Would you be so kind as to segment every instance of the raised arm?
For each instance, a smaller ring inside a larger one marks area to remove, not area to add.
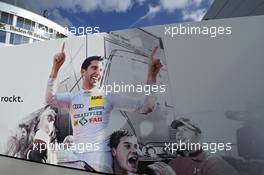
[[[66,56],[64,51],[65,43],[63,43],[61,48],[60,52],[55,55],[53,59],[53,63],[51,71],[47,85],[45,100],[46,104],[50,105],[53,107],[62,107],[67,109],[69,108],[70,100],[70,95],[69,93],[57,94],[56,95],[54,87],[55,85],[55,81],[59,71],[65,60]]]
[[[145,96],[142,98],[138,98],[132,97],[122,96],[118,94],[111,94],[106,97],[106,98],[111,106],[110,105],[111,110],[113,108],[131,112],[137,112],[145,114],[149,113],[153,111],[156,104],[156,99],[155,95],[152,93],[149,95]],[[159,59],[155,58],[154,58],[157,51],[158,47],[156,47],[152,50],[148,66],[147,83],[147,84],[152,85],[156,83],[157,76],[162,66]]]
[[[65,42],[62,44],[61,51],[54,56],[53,61],[52,69],[50,74],[50,78],[56,79],[54,78],[56,78],[59,71],[59,70],[63,64],[65,60],[66,56],[64,51],[65,43]]]
[[[157,46],[152,50],[148,66],[148,67],[147,84],[151,85],[156,83],[156,79],[158,74],[159,73],[161,68],[162,68],[162,65],[159,59],[154,57],[156,56],[155,55],[158,49],[158,46]]]

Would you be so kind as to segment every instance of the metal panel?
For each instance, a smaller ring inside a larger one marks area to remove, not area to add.
[[[249,16],[260,15],[264,15],[264,9],[263,4],[264,6],[264,0],[219,0],[215,0],[211,7],[210,8],[205,15],[203,19],[203,20],[214,19],[219,19],[236,17]]]

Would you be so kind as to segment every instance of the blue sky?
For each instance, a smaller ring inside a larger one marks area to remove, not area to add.
[[[44,10],[48,10],[50,19],[64,26],[72,26],[76,27],[81,26],[85,27],[90,26],[92,27],[99,26],[101,32],[122,29],[140,27],[155,25],[193,21],[200,21],[214,0],[55,0],[1,0],[26,8],[39,14],[42,14]]]

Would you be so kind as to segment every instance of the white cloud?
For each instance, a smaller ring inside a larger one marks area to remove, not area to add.
[[[146,1],[147,0],[145,0],[136,0],[136,2],[138,2],[141,7]]]
[[[155,6],[153,6],[149,4],[149,8],[146,14],[141,17],[128,28],[130,28],[134,26],[143,20],[148,19],[154,18],[158,12],[162,11],[173,12],[176,10],[180,10],[183,16],[182,20],[186,20],[199,21],[204,16],[206,9],[199,9],[204,0],[159,0],[158,4]],[[136,0],[139,1],[141,0]],[[146,0],[142,0],[144,1]]]
[[[154,6],[149,5],[149,7],[148,11],[145,15],[141,17],[135,22],[130,26],[128,27],[130,28],[134,26],[140,22],[145,19],[150,19],[155,17],[157,13],[161,11],[162,7],[161,9],[161,6],[157,6],[153,7]]]
[[[196,5],[198,7],[202,4],[203,0],[192,0],[194,1],[194,5]]]
[[[149,4],[149,8],[147,13],[144,16],[140,17],[134,24],[130,25],[133,26],[141,21],[145,19],[149,19],[155,17],[158,12],[162,11],[173,12],[176,10],[181,10],[183,15],[183,20],[196,20],[201,18],[202,15],[203,17],[204,11],[199,10],[195,10],[195,8],[196,9],[199,8],[204,0],[160,0],[157,6],[155,6],[155,7]],[[195,11],[190,11],[190,9],[194,9]]]
[[[30,11],[34,11],[36,13],[40,14],[46,9],[55,14],[50,14],[55,17],[54,21],[61,21],[61,19],[64,23],[68,23],[71,21],[61,15],[59,10],[57,9],[61,9],[66,10],[72,13],[80,12],[84,12],[86,13],[91,12],[96,10],[100,10],[104,12],[119,12],[117,13],[125,12],[131,9],[132,6],[136,3],[142,4],[146,1],[144,0],[33,0],[35,1],[29,0],[18,1],[14,0],[1,0],[12,4],[16,1],[16,5],[30,10]]]
[[[191,6],[199,7],[203,1],[204,0],[160,0],[160,5],[164,8],[162,9],[169,11],[167,12],[172,12],[176,10],[183,9],[184,9]]]
[[[103,12],[113,12],[122,13],[127,11],[131,9],[133,5],[138,4],[141,6],[149,2],[145,0],[84,0],[33,0],[35,1],[29,0],[25,0],[21,1],[17,0],[1,0],[3,1],[11,3],[17,2],[17,5],[35,12],[40,14],[46,9],[50,11],[52,16],[54,17],[54,21],[65,24],[71,24],[70,20],[65,17],[61,14],[59,9],[66,10],[71,13],[82,12],[87,13],[92,12],[96,10],[100,10]],[[183,16],[183,20],[195,20],[200,19],[204,12],[200,7],[203,2],[204,1],[212,2],[213,0],[159,0],[155,6],[149,4],[149,8],[145,15],[139,18],[133,25],[145,19],[149,19],[155,17],[158,12],[162,11],[173,12],[176,10],[181,10]]]
[[[187,10],[183,10],[182,13],[182,19],[184,20],[199,21],[202,19],[206,12],[206,9],[202,8],[204,9],[198,9],[193,11]]]
[[[139,19],[149,19],[155,17],[157,13],[161,11],[161,7],[160,6],[156,6],[154,7],[150,5],[149,4],[149,9],[147,13]]]
[[[206,12],[206,10],[205,8],[201,8],[203,2],[206,1],[210,2],[214,0],[160,0],[160,4],[165,11],[169,12],[173,12],[176,10],[182,11],[181,12],[183,21],[189,20],[190,21],[199,21],[202,19]]]
[[[133,1],[131,0],[103,0],[89,1],[79,0],[76,2],[78,2],[77,4],[83,12],[88,12],[99,9],[100,10],[101,10],[104,12],[109,12],[113,11],[118,12],[125,12],[130,9],[133,5]]]
[[[72,26],[73,26],[72,22],[67,18],[63,17],[60,13],[59,10],[55,9],[52,11],[52,15],[55,20],[56,18],[56,20],[58,23],[59,24],[65,27]]]
[[[188,1],[190,0],[160,0],[160,3],[161,5],[164,9],[169,11],[170,12],[171,12],[177,9],[185,8],[188,4]]]
[[[133,5],[135,0],[83,0],[33,0],[35,1],[29,0],[24,0],[22,1],[17,1],[17,5],[36,11],[47,9],[51,10],[52,9],[59,8],[67,10],[70,10],[74,12],[80,11],[83,12],[90,12],[96,10],[101,10],[104,12],[114,11],[117,12],[124,12],[130,9]],[[12,3],[15,1],[13,0],[3,0],[3,1]],[[142,3],[146,0],[137,0],[138,3]]]

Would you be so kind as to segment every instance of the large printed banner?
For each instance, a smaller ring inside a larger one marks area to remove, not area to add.
[[[73,168],[101,174],[114,174],[209,175],[234,175],[239,174],[252,175],[264,173],[264,133],[264,84],[263,80],[264,70],[263,30],[264,26],[264,16],[191,23],[159,26],[140,29],[131,29],[44,42],[28,45],[0,48],[1,57],[0,72],[1,89],[0,96],[0,111],[1,115],[0,130],[0,154],[37,162]]]

